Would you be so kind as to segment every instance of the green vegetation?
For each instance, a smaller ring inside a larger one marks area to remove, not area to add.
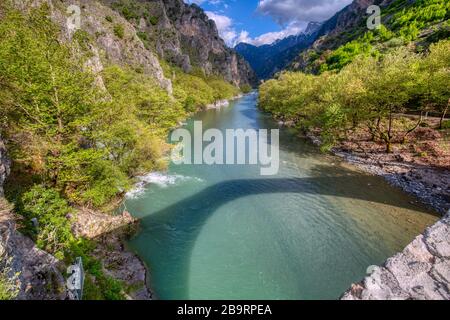
[[[159,20],[159,18],[155,16],[151,16],[149,19],[149,22],[154,26],[158,24]]]
[[[130,0],[118,0],[120,1],[116,1],[112,4],[112,8],[117,11],[121,13],[127,20],[138,19],[140,18],[140,13],[141,9],[140,5],[136,1]]]
[[[71,225],[71,217],[75,215],[75,211],[71,208],[66,200],[61,197],[57,190],[40,185],[33,187],[27,192],[17,201],[15,210],[24,218],[22,222],[22,231],[36,241],[36,245],[41,249],[50,253],[60,260],[69,264],[73,262],[76,257],[82,257],[86,275],[84,295],[84,299],[89,300],[119,300],[124,299],[124,285],[120,282],[105,274],[103,270],[101,262],[93,256],[93,251],[95,247],[95,243],[86,239],[81,238],[77,238],[73,235]],[[33,218],[38,222],[38,226],[34,226],[31,222]],[[1,284],[2,280],[0,280],[0,300],[1,298]],[[13,294],[12,288],[10,285],[10,294]]]
[[[247,94],[245,93],[250,93],[252,91],[252,87],[251,86],[247,84],[248,85],[245,85],[241,86],[240,91],[241,89],[242,93]]]
[[[105,20],[111,23],[113,22],[113,18],[112,17],[108,15],[108,16],[105,17]]]
[[[146,20],[150,24],[154,26],[158,24],[159,20],[159,17],[150,15],[150,13],[148,13],[152,11],[153,6],[151,2],[141,2],[134,0],[117,0],[112,3],[112,8],[118,12],[129,21],[138,21],[142,18]]]
[[[385,142],[387,152],[391,152],[394,139],[393,124],[395,114],[411,111],[422,113],[433,111],[442,114],[441,127],[449,105],[450,89],[448,85],[450,81],[450,41],[442,41],[431,46],[429,54],[417,54],[405,48],[399,48],[380,56],[368,56],[360,55],[344,67],[339,73],[327,72],[317,76],[300,73],[283,73],[278,79],[268,81],[260,87],[260,106],[280,119],[293,121],[300,127],[305,129],[320,128],[325,148],[330,148],[334,143],[359,126],[366,126],[375,139]],[[400,141],[404,142],[410,134],[422,124],[422,116],[418,123],[402,131]]]
[[[137,31],[137,36],[140,38],[144,45],[146,49],[150,49],[150,43],[149,38],[147,33],[139,31],[138,33]]]
[[[399,0],[382,10],[383,24],[377,29],[373,31],[368,31],[364,28],[357,29],[356,36],[350,37],[355,40],[346,42],[332,51],[321,52],[320,54],[314,51],[307,53],[311,65],[315,66],[316,72],[321,73],[327,71],[334,70],[338,71],[351,62],[358,56],[377,55],[384,52],[392,47],[399,47],[406,43],[417,40],[422,31],[433,26],[437,28],[427,40],[433,43],[443,39],[448,39],[450,32],[450,25],[444,21],[448,19],[450,15],[450,2],[443,0],[420,0],[412,2],[405,0]]]
[[[180,103],[175,101],[148,76],[113,65],[105,69],[103,76],[107,91],[95,88],[93,76],[82,69],[83,57],[73,56],[71,47],[80,46],[75,36],[74,43],[67,44],[55,42],[58,30],[44,15],[46,11],[35,11],[28,18],[13,12],[0,23],[0,71],[2,84],[0,94],[3,107],[0,116],[9,121],[2,121],[2,133],[9,141],[9,150],[13,158],[15,171],[22,175],[26,172],[30,177],[28,184],[42,183],[49,187],[54,188],[73,204],[101,207],[130,186],[130,176],[149,170],[160,169],[163,165],[160,160],[166,148],[164,141],[167,131],[175,126],[185,115]]]
[[[196,70],[188,74],[183,72],[180,68],[161,62],[166,76],[172,79],[174,90],[174,95],[177,100],[181,102],[186,112],[194,112],[218,100],[229,99],[235,96],[239,93],[239,89],[220,78],[215,76],[205,76],[202,71]]]
[[[54,189],[37,185],[23,195],[21,199],[22,206],[16,206],[16,210],[19,211],[24,218],[24,222],[32,233],[38,247],[53,254],[57,258],[62,260],[69,255],[71,246],[75,243],[75,239],[71,231],[71,225],[70,221],[67,217],[72,213],[72,209],[68,205],[67,201],[61,198],[59,193]],[[40,225],[36,228],[31,223],[32,219],[37,219]]]
[[[114,33],[118,38],[122,39],[124,38],[124,34],[125,34],[123,25],[119,24],[115,24],[113,29]]]
[[[0,276],[0,301],[5,300],[14,300],[17,296],[19,292],[19,288],[17,286],[15,282],[18,276],[18,274],[11,276],[11,270],[9,266],[9,261],[4,261],[4,257],[0,256],[2,259],[1,263]]]

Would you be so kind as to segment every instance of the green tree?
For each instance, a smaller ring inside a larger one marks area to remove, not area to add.
[[[421,81],[419,86],[421,90],[421,98],[425,105],[430,109],[441,113],[440,123],[439,128],[442,129],[444,120],[449,108],[450,102],[450,41],[446,40],[430,46],[430,53],[426,56],[421,65]]]

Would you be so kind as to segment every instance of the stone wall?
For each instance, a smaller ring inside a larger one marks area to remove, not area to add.
[[[450,210],[446,216],[419,236],[400,253],[387,260],[384,266],[375,268],[371,275],[363,280],[361,283],[355,284],[342,296],[343,300],[437,300],[450,300]]]

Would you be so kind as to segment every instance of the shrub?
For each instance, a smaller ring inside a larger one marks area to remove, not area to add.
[[[252,91],[252,87],[248,84],[244,84],[246,85],[242,85],[240,89],[244,94],[248,93]]]
[[[26,219],[25,223],[35,239],[38,247],[48,252],[53,254],[59,259],[63,259],[68,256],[70,248],[75,239],[71,231],[71,225],[69,216],[72,211],[67,202],[62,198],[57,190],[50,188],[46,188],[40,184],[32,188],[22,196],[21,202],[20,212]],[[39,225],[37,229],[31,225],[31,219],[37,219]]]
[[[10,261],[0,254],[1,259],[0,264],[0,301],[5,300],[14,300],[17,296],[19,292],[19,288],[16,284],[17,279],[20,274],[12,274],[12,270],[10,268]]]
[[[105,17],[105,20],[111,23],[113,22],[113,18],[112,17],[108,15],[108,16]]]
[[[119,24],[116,24],[113,29],[114,33],[118,38],[123,39],[124,37],[124,29],[123,25]]]
[[[155,16],[151,16],[149,19],[150,24],[154,26],[158,24],[159,20],[159,18]]]

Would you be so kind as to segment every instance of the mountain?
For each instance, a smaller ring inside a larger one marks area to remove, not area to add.
[[[304,32],[281,39],[271,44],[258,47],[247,43],[240,43],[234,49],[243,56],[250,64],[255,71],[259,79],[265,79],[269,78],[279,71],[285,68],[298,54],[302,50],[308,47],[316,39],[322,23],[312,22],[308,24],[307,28]]]
[[[120,14],[133,25],[146,48],[154,52],[162,59],[181,68],[188,73],[200,69],[206,76],[217,75],[237,86],[252,85],[256,83],[255,74],[246,61],[232,49],[227,47],[224,41],[220,38],[217,27],[214,21],[209,19],[203,10],[195,4],[187,4],[182,0],[101,0],[107,5]]]
[[[426,47],[431,43],[436,42],[440,39],[444,39],[450,37],[450,27],[447,21],[450,3],[445,0],[428,1],[424,0],[354,0],[351,4],[341,10],[323,24],[317,34],[317,39],[308,48],[304,48],[298,56],[294,58],[287,69],[316,73],[326,70],[337,69],[350,62],[353,57],[361,53],[366,54],[386,51],[390,48],[414,42],[421,48]],[[369,30],[366,23],[369,16],[366,12],[367,8],[372,5],[378,5],[381,9],[381,18],[382,26],[375,30]]]

